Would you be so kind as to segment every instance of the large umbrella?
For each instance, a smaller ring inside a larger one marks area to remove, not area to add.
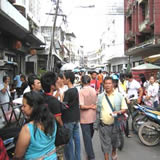
[[[147,70],[160,69],[160,66],[155,65],[147,63],[140,65],[136,67],[132,68],[132,70]]]
[[[72,71],[76,73],[79,72],[80,72],[80,70],[76,68]]]
[[[60,70],[63,71],[71,70],[72,72],[77,66],[75,64],[71,63],[67,63],[63,65]]]

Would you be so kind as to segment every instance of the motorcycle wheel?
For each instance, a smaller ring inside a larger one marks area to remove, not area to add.
[[[122,131],[120,131],[119,136],[119,145],[118,149],[121,151],[123,149],[124,145],[124,135]]]
[[[133,131],[137,134],[140,126],[144,123],[147,122],[148,118],[144,115],[141,114],[137,114],[133,120],[132,123],[132,127]]]
[[[160,126],[157,124],[153,122],[146,122],[140,126],[138,133],[139,138],[142,143],[147,146],[153,146],[157,145],[160,141],[160,132],[156,130],[159,129]]]

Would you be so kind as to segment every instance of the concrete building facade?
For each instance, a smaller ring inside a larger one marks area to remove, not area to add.
[[[29,71],[26,63],[26,58],[28,55],[32,56],[36,54],[36,49],[42,47],[40,46],[44,44],[44,40],[43,37],[39,36],[38,34],[34,34],[33,30],[31,27],[31,22],[34,22],[33,18],[35,17],[28,19],[27,8],[27,2],[31,2],[30,1],[22,0],[0,0],[0,56],[0,69],[1,75],[0,79],[1,79],[3,75],[8,75],[13,79],[14,75],[20,73],[20,72],[25,74],[29,72],[35,72],[36,74],[36,69],[37,69],[35,65],[37,63],[32,64],[32,68],[31,66]],[[33,29],[37,30],[38,26]],[[29,56],[27,59],[30,59]]]
[[[125,54],[130,57],[131,62],[131,66],[133,67],[141,63],[143,63],[143,59],[151,55],[159,54],[160,52],[160,5],[160,1],[158,0],[125,0],[124,2],[125,22]],[[138,61],[133,61],[131,60],[135,57],[139,57]]]
[[[106,17],[106,29],[102,35],[100,41],[101,50],[101,54],[100,59],[102,60],[101,62],[102,64],[106,64],[107,71],[110,72],[122,72],[126,67],[128,62],[128,58],[124,53],[124,11],[124,0],[116,1],[115,0],[112,2],[110,2],[110,6],[107,7],[111,8],[113,9],[108,9]]]

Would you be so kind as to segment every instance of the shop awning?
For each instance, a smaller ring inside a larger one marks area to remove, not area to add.
[[[152,63],[157,61],[160,60],[160,54],[156,54],[158,55],[155,55],[144,58],[144,61]]]
[[[7,64],[13,65],[17,66],[18,64],[15,62],[10,61],[0,60],[0,66],[3,66]]]

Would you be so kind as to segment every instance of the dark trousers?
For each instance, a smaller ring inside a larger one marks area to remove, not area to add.
[[[85,149],[88,159],[89,160],[94,160],[95,158],[95,156],[92,143],[92,138],[94,133],[93,124],[93,123],[89,124],[81,124],[82,134],[83,134],[83,138]]]

